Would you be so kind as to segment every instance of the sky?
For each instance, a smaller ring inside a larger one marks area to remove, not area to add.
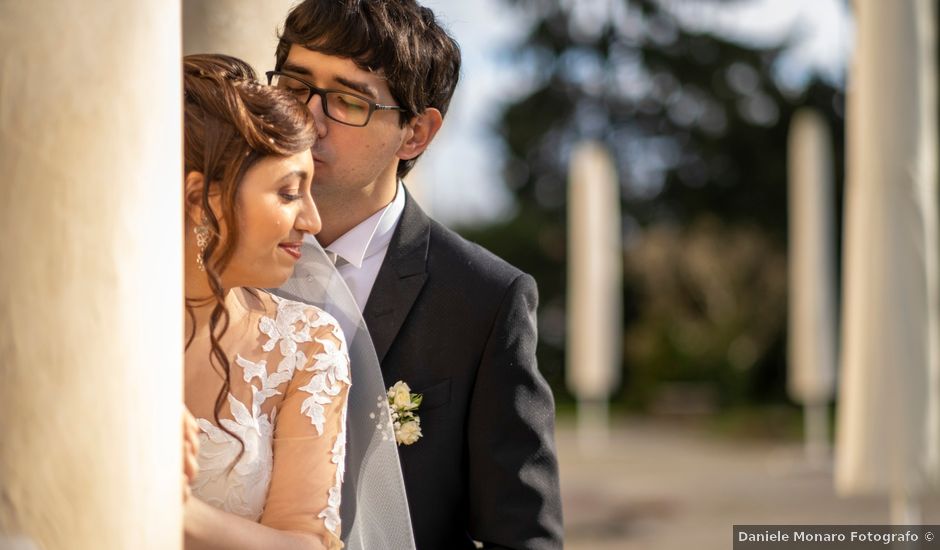
[[[522,68],[511,63],[507,53],[524,39],[531,23],[525,12],[509,8],[504,0],[420,0],[423,5],[431,8],[460,44],[463,58],[461,80],[440,133],[417,165],[408,183],[420,202],[433,217],[450,226],[485,224],[512,215],[513,198],[499,179],[504,148],[494,130],[503,105],[525,94],[527,79],[519,74]],[[714,32],[745,44],[774,44],[789,35],[796,37],[776,69],[781,83],[797,89],[813,71],[833,82],[842,82],[852,42],[852,27],[848,4],[845,0],[756,0],[726,3],[716,10],[709,1],[663,0],[691,28]],[[579,0],[580,4],[616,2],[621,0]]]

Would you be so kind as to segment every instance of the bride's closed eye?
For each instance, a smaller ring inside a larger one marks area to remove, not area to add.
[[[299,183],[296,174],[292,174],[288,181],[283,181],[278,193],[285,202],[292,202],[300,200],[303,198],[302,189],[302,181]]]
[[[303,192],[306,187],[305,183],[307,179],[306,172],[299,170],[294,170],[280,178],[277,183],[280,187],[278,194],[285,202],[294,202],[304,198]]]

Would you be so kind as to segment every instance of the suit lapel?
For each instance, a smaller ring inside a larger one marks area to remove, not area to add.
[[[381,363],[402,326],[427,278],[426,268],[430,227],[430,220],[406,191],[406,201],[399,224],[394,233],[363,312],[378,358]]]

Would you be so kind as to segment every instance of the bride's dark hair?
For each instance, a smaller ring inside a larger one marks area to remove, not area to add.
[[[183,60],[184,108],[184,175],[199,171],[205,177],[199,202],[205,217],[200,223],[208,228],[209,241],[201,254],[212,295],[202,305],[214,304],[210,317],[210,363],[223,378],[223,385],[216,399],[214,410],[216,425],[241,441],[220,423],[219,414],[230,389],[230,361],[219,342],[229,327],[229,313],[224,303],[225,295],[220,276],[230,261],[239,239],[237,216],[237,195],[245,173],[255,162],[266,156],[288,156],[310,149],[316,138],[315,124],[307,108],[288,92],[259,84],[251,67],[237,58],[218,54],[187,55]],[[218,195],[221,203],[221,218],[225,220],[226,235],[223,242],[220,238],[220,220],[210,206],[210,195]],[[193,302],[186,300],[187,313],[194,322]],[[194,330],[188,336],[185,347],[189,349],[195,334]]]

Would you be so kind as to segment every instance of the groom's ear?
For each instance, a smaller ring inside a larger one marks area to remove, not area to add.
[[[404,141],[396,155],[402,160],[409,160],[414,158],[424,152],[442,126],[443,118],[439,110],[435,108],[430,107],[407,123],[408,131]]]

